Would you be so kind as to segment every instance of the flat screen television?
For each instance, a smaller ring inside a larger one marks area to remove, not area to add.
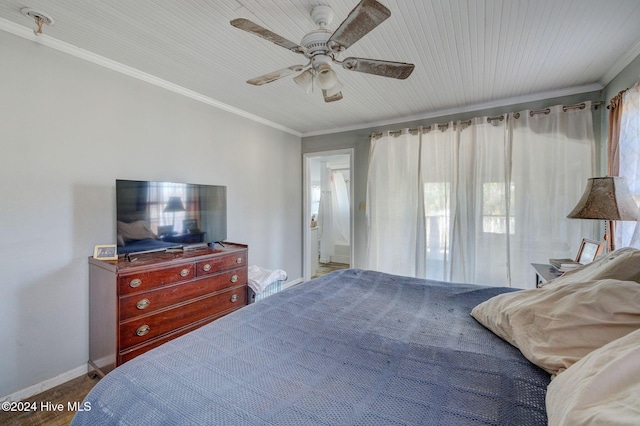
[[[116,182],[117,229],[118,254],[127,254],[162,250],[198,244],[223,242],[227,237],[227,221],[226,186],[150,181],[118,180]]]

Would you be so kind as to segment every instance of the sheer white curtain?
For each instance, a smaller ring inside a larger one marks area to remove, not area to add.
[[[513,128],[511,166],[511,180],[515,188],[511,212],[515,219],[515,232],[510,242],[512,285],[519,287],[523,280],[531,281],[530,262],[547,263],[548,258],[575,257],[582,238],[599,239],[597,232],[598,221],[566,218],[567,214],[573,209],[583,193],[588,178],[595,175],[595,144],[591,108],[591,103],[587,102],[584,109],[570,109],[565,112],[562,106],[551,107],[548,114],[530,114],[529,110],[521,112],[519,119],[512,120]]]
[[[349,197],[346,183],[342,171],[332,171],[331,177],[333,226],[333,236],[334,244],[338,243],[350,245],[350,214]]]
[[[418,257],[424,260],[424,267],[418,268],[418,276],[447,281],[451,280],[453,267],[452,258],[452,241],[454,218],[457,212],[456,192],[457,182],[458,159],[457,154],[459,145],[460,127],[451,122],[444,125],[421,129],[417,143],[421,144],[420,157],[420,177],[423,199],[420,204],[424,206],[424,215],[419,214],[419,218],[425,217],[424,233],[425,246],[420,246],[422,253],[418,252]]]
[[[500,119],[476,118],[469,124],[457,122],[418,131],[414,136],[407,131],[395,137],[388,134],[372,139],[367,196],[369,225],[368,268],[398,274],[450,281],[458,281],[500,286],[533,287],[530,262],[545,262],[551,257],[564,257],[574,255],[582,238],[595,236],[595,222],[565,219],[582,193],[585,183],[593,174],[594,139],[590,107],[588,103],[584,109],[563,111],[561,106],[550,108],[548,114],[532,114],[528,111],[506,115]]]
[[[331,186],[331,172],[324,160],[320,163],[321,185],[321,192],[319,204],[318,222],[320,246],[320,263],[327,263],[331,261],[331,255],[333,251],[333,235],[334,231],[333,200]]]
[[[619,149],[620,151],[620,166],[619,175],[625,177],[632,193],[637,203],[640,203],[640,82],[639,82],[623,94],[622,103],[622,115],[620,129]],[[616,223],[616,228],[615,243],[616,247],[625,247],[629,246],[640,248],[640,227],[637,222],[623,222],[621,221]]]
[[[369,269],[408,276],[416,276],[418,266],[417,251],[419,200],[418,162],[420,145],[419,139],[405,131],[396,137],[387,133],[378,139],[371,139],[370,162],[368,172],[368,178],[366,210],[368,223],[368,238],[367,257]]]
[[[509,212],[509,195],[513,193],[508,177],[508,168],[509,148],[507,136],[508,131],[505,118],[489,120],[485,117],[474,118],[469,127],[461,129],[459,149],[457,153],[459,163],[457,195],[458,209],[453,228],[454,236],[454,260],[451,281],[471,282],[489,285],[508,285],[508,236],[514,229]]]

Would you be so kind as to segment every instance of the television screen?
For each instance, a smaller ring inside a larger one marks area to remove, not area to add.
[[[175,247],[180,247],[196,244],[222,242],[227,238],[226,186],[207,185],[167,182],[116,180],[117,232],[118,254],[160,250]]]

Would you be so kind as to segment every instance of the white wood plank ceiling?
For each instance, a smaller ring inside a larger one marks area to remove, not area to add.
[[[305,94],[289,77],[258,87],[247,84],[245,80],[306,61],[303,57],[229,25],[230,20],[241,17],[247,18],[292,41],[299,42],[305,33],[316,28],[309,15],[314,5],[329,4],[336,15],[329,28],[335,29],[354,7],[358,0],[181,0],[54,0],[45,2],[34,0],[3,0],[0,4],[0,29],[82,56],[88,52],[147,77],[152,76],[199,99],[245,114],[302,136],[404,121],[477,107],[505,105],[518,101],[599,90],[640,53],[640,0],[381,0],[391,11],[391,17],[347,50],[341,57],[352,56],[413,63],[417,68],[407,80],[398,80],[334,68],[344,85],[342,101],[324,103],[321,93]],[[33,34],[34,22],[19,11],[24,7],[30,7],[46,13],[56,21],[37,38]]]

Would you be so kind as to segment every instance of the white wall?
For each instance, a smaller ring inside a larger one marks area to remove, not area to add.
[[[97,243],[115,243],[115,178],[228,185],[228,240],[249,244],[249,263],[288,271],[290,280],[301,278],[302,178],[300,138],[198,102],[57,51],[0,31],[0,265],[1,269],[0,326],[0,399],[70,371],[80,371],[88,359],[88,259]]]

